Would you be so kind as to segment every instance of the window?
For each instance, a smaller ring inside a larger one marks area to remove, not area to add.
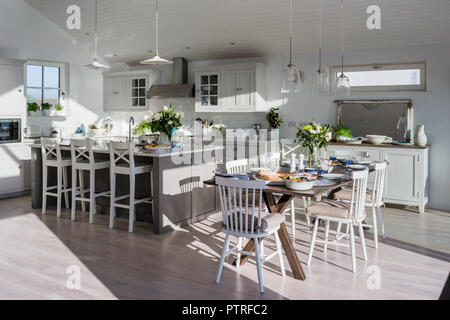
[[[145,107],[146,105],[146,78],[135,78],[131,80],[131,84],[132,94],[131,93],[132,105],[134,107]]]
[[[344,74],[349,77],[351,89],[355,91],[422,91],[426,90],[426,73],[425,62],[419,63],[391,64],[362,65],[354,66],[344,66]],[[332,86],[341,72],[341,67],[331,67]]]
[[[26,90],[27,102],[35,102],[39,104],[48,103],[55,105],[61,102],[61,98],[65,95],[64,83],[65,69],[65,63],[57,63],[34,61],[27,61],[25,72],[26,84]]]

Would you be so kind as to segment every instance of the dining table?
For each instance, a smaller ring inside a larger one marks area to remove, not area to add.
[[[296,197],[303,198],[303,197],[312,198],[326,194],[328,199],[332,199],[334,194],[351,181],[348,168],[341,166],[334,166],[333,173],[344,174],[344,177],[331,181],[334,183],[330,185],[315,185],[312,189],[308,190],[300,191],[289,189],[285,185],[268,183],[263,191],[263,198],[269,213],[283,213],[289,205]],[[295,279],[301,280],[305,280],[306,276],[294,248],[288,233],[285,223],[282,222],[278,231],[279,238]],[[255,248],[254,240],[250,239],[243,248],[243,251],[254,252]],[[251,256],[242,254],[241,256],[240,265],[245,264]],[[214,179],[204,181],[204,184],[215,185]],[[374,171],[373,166],[368,164],[369,173]],[[232,264],[236,266],[236,259]],[[263,238],[259,238],[259,242],[263,240]],[[250,178],[254,178],[251,174]]]

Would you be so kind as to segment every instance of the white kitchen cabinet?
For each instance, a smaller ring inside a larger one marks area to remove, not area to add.
[[[0,167],[0,197],[4,197],[10,195],[19,193],[30,189],[30,180],[29,161],[27,161],[27,155],[31,155],[27,151],[28,146],[23,144],[11,144],[9,145],[4,145],[0,146],[0,159],[2,159],[2,164]]]
[[[103,75],[104,79],[104,111],[122,111],[145,110],[148,108],[148,100],[146,97],[148,90],[150,87],[150,73],[147,71],[133,71],[131,72],[118,72],[106,73]]]
[[[248,64],[241,64],[200,67],[195,69],[196,101],[195,108],[196,112],[266,112],[268,108],[266,102],[266,88],[265,65],[261,63],[250,63]]]
[[[337,150],[360,151],[364,151],[368,152],[370,161],[386,161],[389,163],[387,168],[384,195],[384,202],[391,203],[406,205],[418,206],[420,213],[424,213],[425,206],[428,202],[428,196],[427,192],[428,188],[428,166],[429,148],[381,146],[372,147],[343,145],[330,145],[325,153],[326,158]],[[368,186],[370,189],[373,179],[373,175],[369,176]]]

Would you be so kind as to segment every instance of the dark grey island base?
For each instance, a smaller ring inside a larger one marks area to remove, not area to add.
[[[135,155],[136,162],[152,163],[153,167],[153,204],[140,204],[136,206],[136,220],[141,221],[146,221],[152,224],[154,232],[159,234],[174,230],[175,227],[202,220],[215,213],[218,203],[216,196],[216,190],[214,186],[206,186],[202,182],[213,177],[215,173],[216,165],[215,161],[203,161],[198,164],[174,164],[170,154],[163,154],[143,152],[136,148]],[[32,208],[42,208],[42,152],[39,144],[34,144],[32,148],[31,180],[32,196]],[[143,174],[136,177],[136,199],[150,195],[150,175]],[[109,169],[96,171],[96,192],[110,191]],[[128,176],[117,175],[117,196],[129,193],[129,181]],[[109,214],[109,197],[98,197],[97,202],[97,214]],[[49,186],[56,185],[56,169],[49,167]],[[99,149],[95,151],[96,157],[109,159],[109,152],[104,149]],[[188,153],[191,159],[196,158],[197,162],[199,157],[194,155],[200,151],[180,151],[185,158]],[[61,152],[66,156],[70,156],[70,150],[68,146],[61,145]],[[117,216],[128,216],[128,210],[117,208]],[[89,173],[85,172],[84,182],[87,190],[89,182]],[[56,204],[56,198],[48,197],[47,203],[51,205]],[[71,184],[71,175],[69,170],[69,187]],[[79,201],[76,208],[81,207]]]

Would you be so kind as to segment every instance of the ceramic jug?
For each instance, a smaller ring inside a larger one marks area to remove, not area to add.
[[[419,125],[416,127],[415,140],[415,145],[423,147],[426,146],[427,142],[427,138],[424,131],[424,125]]]

